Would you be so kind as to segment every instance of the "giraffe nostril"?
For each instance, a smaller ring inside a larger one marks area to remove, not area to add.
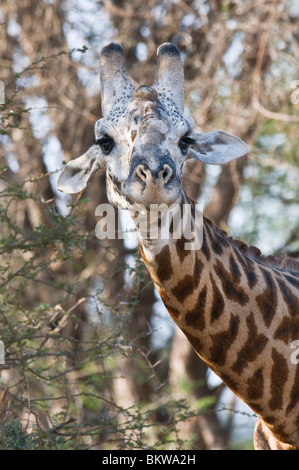
[[[158,168],[153,170],[149,168],[150,167],[146,164],[140,164],[135,168],[134,173],[135,178],[140,179],[143,183],[147,184],[151,182],[155,183],[159,181],[165,185],[171,180],[174,174],[174,170],[172,169],[170,165],[161,163]]]
[[[173,172],[171,168],[166,164],[164,164],[162,169],[159,175],[162,179],[165,184],[170,180],[173,174]]]
[[[142,181],[146,181],[147,179],[147,174],[145,169],[143,165],[140,165],[136,168],[135,173]]]

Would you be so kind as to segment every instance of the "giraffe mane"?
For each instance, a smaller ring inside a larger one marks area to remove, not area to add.
[[[283,256],[280,260],[280,258],[274,255],[263,255],[260,249],[254,246],[247,244],[241,240],[235,239],[227,234],[227,232],[222,229],[209,219],[205,216],[205,220],[210,226],[214,232],[226,241],[232,246],[236,248],[244,255],[257,262],[274,269],[278,269],[287,271],[291,273],[299,274],[299,261],[289,256]]]

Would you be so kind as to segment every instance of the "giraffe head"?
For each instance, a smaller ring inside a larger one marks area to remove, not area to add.
[[[184,78],[183,67],[178,47],[167,42],[158,48],[158,64],[153,85],[149,86],[143,85],[136,88],[129,79],[125,68],[123,50],[119,44],[111,43],[104,47],[101,54],[101,70],[100,74],[102,110],[103,118],[95,123],[95,144],[82,156],[68,163],[61,172],[58,182],[58,189],[67,193],[77,193],[84,189],[91,175],[98,169],[106,169],[108,197],[111,203],[125,209],[134,204],[141,204],[148,209],[151,204],[165,203],[169,206],[180,197],[182,168],[187,158],[196,158],[206,163],[219,164],[228,162],[247,153],[247,146],[243,141],[236,137],[221,131],[206,133],[194,133],[194,120],[184,114]]]

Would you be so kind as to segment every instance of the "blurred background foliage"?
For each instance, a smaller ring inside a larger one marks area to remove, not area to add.
[[[170,41],[179,45],[185,65],[185,110],[195,118],[198,130],[222,129],[237,135],[250,145],[248,156],[221,168],[190,162],[185,166],[184,185],[187,192],[204,205],[206,215],[234,236],[260,247],[265,254],[299,256],[299,161],[298,138],[299,110],[299,9],[297,0],[222,0],[113,0],[2,0],[0,8],[0,78],[5,88],[5,101],[0,106],[1,121],[0,128],[0,338],[5,346],[5,364],[0,365],[0,449],[206,449],[251,448],[254,417],[202,363],[168,317],[141,261],[136,243],[119,240],[99,241],[94,235],[96,205],[106,201],[104,174],[96,174],[81,198],[70,198],[57,193],[55,186],[58,171],[64,162],[81,155],[94,142],[93,125],[100,117],[99,56],[102,46],[113,39],[123,44],[129,75],[138,83],[152,83],[156,64],[156,50],[161,43]]]

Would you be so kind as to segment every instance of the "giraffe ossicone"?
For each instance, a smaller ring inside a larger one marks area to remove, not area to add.
[[[176,204],[181,217],[168,224],[169,233],[173,235],[180,224],[180,239],[173,236],[163,238],[146,236],[149,227],[147,222],[139,232],[139,243],[142,257],[169,313],[188,339],[197,353],[222,380],[259,416],[254,435],[255,449],[299,449],[299,364],[290,345],[299,340],[299,263],[288,258],[280,262],[274,257],[263,257],[258,249],[231,238],[203,216],[201,246],[196,249],[186,249],[187,231],[183,215],[183,207],[190,204],[193,224],[195,220],[195,204],[184,191],[181,182],[183,164],[190,157],[209,164],[223,164],[247,154],[247,145],[239,138],[221,131],[202,133],[194,132],[194,119],[184,114],[184,79],[183,66],[178,48],[173,44],[166,43],[158,48],[158,64],[153,84],[136,87],[129,78],[124,63],[123,49],[119,44],[111,43],[102,49],[100,74],[102,111],[103,117],[95,124],[95,144],[82,156],[68,163],[61,172],[57,188],[66,193],[78,193],[85,188],[91,175],[99,169],[106,170],[107,193],[110,203],[117,207],[129,210],[134,220],[137,207],[142,215],[150,213],[152,206],[166,205],[166,212]]]

